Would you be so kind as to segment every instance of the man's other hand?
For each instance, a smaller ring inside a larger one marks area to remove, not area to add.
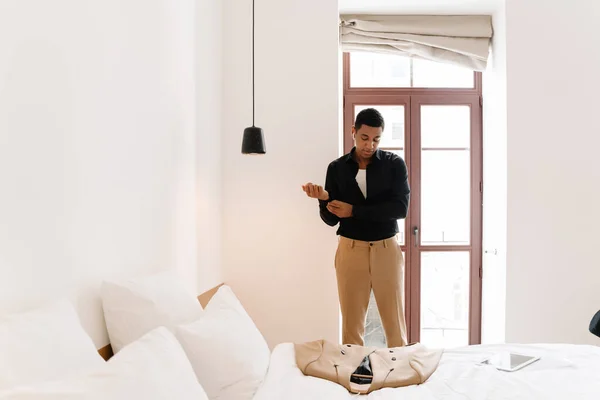
[[[314,184],[310,182],[302,186],[303,191],[307,194],[308,197],[313,198],[320,200],[325,201],[329,200],[329,195],[328,193],[322,186]]]

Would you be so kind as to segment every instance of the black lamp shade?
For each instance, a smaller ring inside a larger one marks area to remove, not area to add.
[[[242,148],[242,154],[266,154],[266,149],[263,132],[262,128],[253,126],[245,128],[243,135]]]
[[[592,319],[590,323],[590,325],[589,329],[591,333],[599,337],[600,337],[600,311],[598,311]]]

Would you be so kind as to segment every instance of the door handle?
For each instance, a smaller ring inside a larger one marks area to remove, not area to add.
[[[414,228],[413,226],[413,234],[415,238],[414,243],[414,247],[418,247],[419,233],[419,229],[416,225]]]

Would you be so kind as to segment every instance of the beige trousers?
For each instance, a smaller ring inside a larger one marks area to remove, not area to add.
[[[375,242],[366,242],[340,237],[339,243],[335,258],[335,264],[339,298],[342,316],[342,344],[349,344],[364,345],[364,337],[366,315],[372,288],[386,337],[387,347],[399,347],[407,345],[407,333],[404,309],[404,260],[401,249],[395,237]]]

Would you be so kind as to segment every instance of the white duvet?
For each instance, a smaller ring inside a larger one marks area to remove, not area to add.
[[[277,346],[273,351],[268,374],[253,400],[340,400],[358,398],[381,400],[401,399],[406,400],[440,400],[453,399],[476,400],[480,399],[493,400],[507,399],[516,400],[575,400],[600,399],[600,348],[595,346],[575,345],[482,345],[445,351],[437,370],[428,381],[421,385],[394,389],[383,389],[364,396],[349,393],[345,388],[335,383],[316,378],[304,376],[296,366],[293,343],[285,343]],[[541,356],[540,360],[516,372],[501,372],[490,366],[483,366],[476,364],[495,352],[505,350]]]

